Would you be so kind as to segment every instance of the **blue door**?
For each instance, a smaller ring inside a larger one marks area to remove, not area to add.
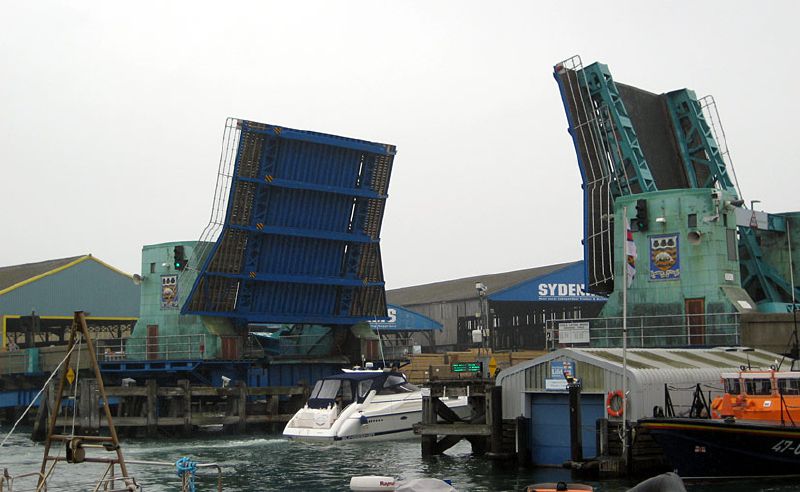
[[[569,396],[565,393],[539,393],[531,395],[531,444],[532,463],[539,465],[561,465],[570,458]],[[605,409],[603,395],[593,394],[582,394],[581,398],[582,434],[582,448],[584,458],[594,457],[597,453],[596,446],[596,420],[604,417]]]

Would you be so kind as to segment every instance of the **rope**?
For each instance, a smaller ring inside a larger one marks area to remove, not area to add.
[[[187,457],[183,457],[175,462],[176,472],[177,476],[185,480],[185,483],[188,487],[188,492],[195,492],[195,485],[194,481],[197,468],[197,463],[191,460]],[[190,473],[188,479],[184,479],[186,473]]]
[[[42,387],[23,413],[15,423],[12,428],[0,444],[1,448],[14,432],[17,426],[25,417],[29,411],[47,387],[50,382],[55,376],[70,354],[75,350],[76,346],[74,344],[73,346],[58,365],[52,372],[50,377],[46,381]],[[59,412],[58,408],[52,411]]]

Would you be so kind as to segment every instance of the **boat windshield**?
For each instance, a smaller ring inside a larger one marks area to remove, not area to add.
[[[753,379],[745,379],[745,390],[748,395],[771,395],[771,380],[768,378],[755,378]]]
[[[740,380],[737,378],[727,378],[723,380],[725,393],[733,395],[737,395],[741,394],[741,389]]]
[[[358,400],[360,403],[364,401],[370,390],[373,384],[373,380],[369,379],[367,380],[359,381],[357,390],[358,394]]]
[[[377,394],[382,395],[413,392],[419,390],[418,387],[408,382],[404,377],[397,375],[390,375],[385,380],[382,388],[378,390]]]

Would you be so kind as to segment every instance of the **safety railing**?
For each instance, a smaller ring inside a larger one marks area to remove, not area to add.
[[[136,361],[151,360],[203,359],[206,355],[206,334],[187,334],[185,335],[169,335],[131,338],[103,343],[98,349],[97,357],[101,361],[115,361],[132,360]]]
[[[29,350],[23,349],[24,350],[19,350],[0,352],[0,375],[24,373],[28,372],[29,368],[31,355]]]
[[[555,349],[561,346],[586,346],[602,348],[622,347],[624,335],[623,324],[627,326],[627,347],[632,348],[697,347],[718,346],[735,346],[740,344],[740,315],[736,313],[718,313],[714,314],[691,314],[642,316],[602,318],[564,319],[547,320],[545,328],[548,349]]]

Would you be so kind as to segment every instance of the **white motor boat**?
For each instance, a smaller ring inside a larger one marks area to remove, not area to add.
[[[422,410],[422,389],[408,382],[403,373],[383,370],[344,370],[343,373],[326,377],[317,382],[306,405],[295,414],[283,431],[283,435],[291,439],[320,441],[401,439],[413,437],[413,424],[421,422]],[[462,419],[471,416],[466,396],[441,400]]]

